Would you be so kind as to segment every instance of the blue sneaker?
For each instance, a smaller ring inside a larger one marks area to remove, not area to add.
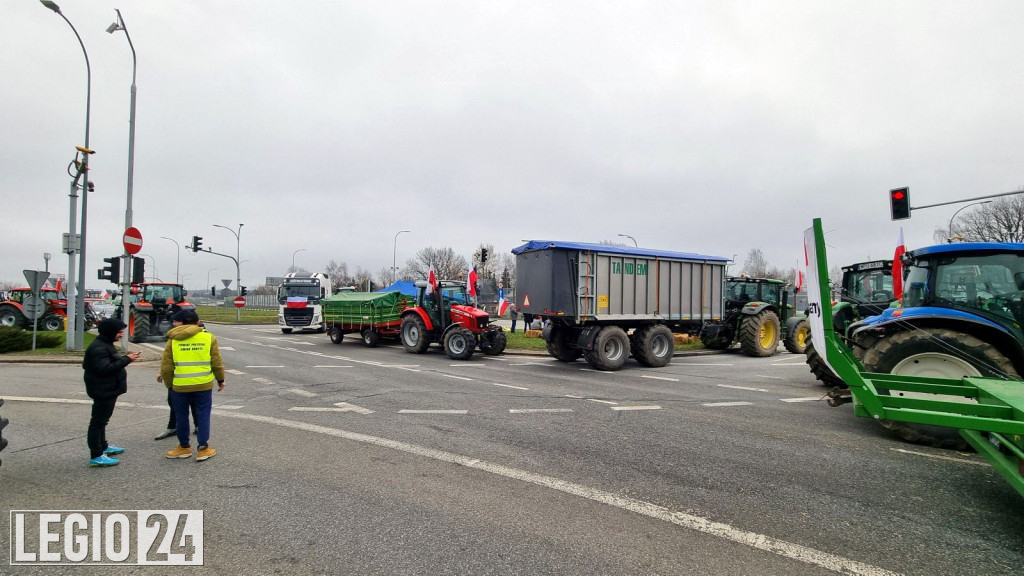
[[[118,455],[126,451],[123,447],[119,447],[112,445],[108,445],[108,447],[104,450],[104,454],[108,456]]]
[[[111,458],[104,454],[98,457],[90,459],[89,463],[90,467],[106,467],[113,466],[119,464],[119,459]]]

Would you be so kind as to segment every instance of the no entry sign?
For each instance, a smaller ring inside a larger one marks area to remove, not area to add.
[[[245,306],[246,302],[245,298],[238,296],[240,297],[236,297],[233,301],[234,306],[238,308],[241,308]]]
[[[141,232],[136,227],[130,227],[125,230],[123,238],[123,244],[126,252],[131,255],[137,254],[141,251],[143,243]]]

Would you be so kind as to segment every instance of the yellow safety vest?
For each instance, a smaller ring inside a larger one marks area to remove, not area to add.
[[[172,340],[172,355],[174,363],[174,375],[173,386],[180,387],[194,386],[208,383],[214,379],[211,363],[212,334],[202,331],[187,339],[181,340]]]

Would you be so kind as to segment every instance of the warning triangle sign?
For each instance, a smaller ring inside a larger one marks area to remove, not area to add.
[[[530,305],[530,301],[528,295],[526,295],[525,294],[523,303],[524,307],[529,307]]]

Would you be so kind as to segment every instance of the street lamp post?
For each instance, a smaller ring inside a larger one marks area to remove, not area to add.
[[[208,271],[206,285],[208,286],[212,286],[209,281],[210,273],[217,270],[216,268],[212,269],[209,269]],[[211,298],[213,296],[212,292],[211,294]]]
[[[151,268],[152,270],[150,275],[151,281],[155,281],[158,274],[158,270],[155,263],[155,257],[147,254],[141,254],[141,253],[137,256],[148,258],[151,260]]]
[[[47,252],[43,254],[45,266],[45,271],[48,272],[49,270],[49,262],[51,258],[51,253]]]
[[[130,103],[128,162],[127,189],[127,198],[125,216],[125,230],[132,226],[133,216],[132,204],[133,192],[134,157],[135,124],[136,104],[136,76],[137,62],[135,49],[119,9],[115,9],[117,19],[105,30],[111,34],[120,30],[124,31],[132,53],[133,66]],[[131,279],[131,267],[132,257],[126,250],[123,255],[121,287],[122,294],[126,294],[130,291]],[[129,306],[122,306],[122,321],[127,325],[129,318]],[[127,350],[128,336],[127,331],[121,338],[122,349]]]
[[[180,268],[180,246],[177,241],[171,238],[161,236],[160,239],[165,239],[171,241],[175,244],[177,249],[176,270],[176,278],[175,282],[178,283],[180,282],[179,278]]]
[[[42,5],[57,14],[69,24],[79,42],[84,55],[87,69],[87,92],[85,138],[84,147],[77,147],[82,154],[82,162],[75,162],[77,169],[70,187],[70,209],[68,251],[69,260],[68,267],[67,299],[69,303],[67,310],[68,324],[72,329],[67,330],[66,350],[80,350],[84,348],[84,271],[86,252],[86,233],[87,199],[89,186],[88,167],[89,156],[92,152],[89,148],[91,97],[91,68],[87,52],[81,37],[71,22],[63,14],[57,4],[50,0],[40,0]],[[76,215],[79,181],[84,178],[82,199],[81,232],[80,241],[76,241]],[[76,280],[75,255],[77,251],[80,257],[80,264],[77,278],[78,288],[76,291]]]
[[[412,232],[408,230],[402,230],[395,234],[394,241],[393,259],[392,276],[392,285],[397,279],[397,239],[400,234],[410,232]]]
[[[239,296],[241,295],[240,272],[240,237],[241,227],[245,224],[239,223],[237,232],[229,227],[215,224],[214,227],[219,227],[229,230],[236,238],[236,255],[235,259],[236,269],[236,289]],[[240,322],[241,309],[236,307],[236,321]]]
[[[947,243],[953,243],[952,224],[955,217],[963,210],[971,206],[991,203],[993,201],[989,200],[988,201],[978,202],[971,203],[964,206],[957,210],[950,219],[948,228],[948,232]]]
[[[290,268],[291,273],[296,271],[295,264],[295,256],[298,252],[302,251],[306,251],[306,249],[298,249],[293,252],[291,270]]]
[[[634,244],[634,247],[638,247],[637,241],[632,236],[625,234],[618,234],[618,236],[623,237],[629,238]]]

